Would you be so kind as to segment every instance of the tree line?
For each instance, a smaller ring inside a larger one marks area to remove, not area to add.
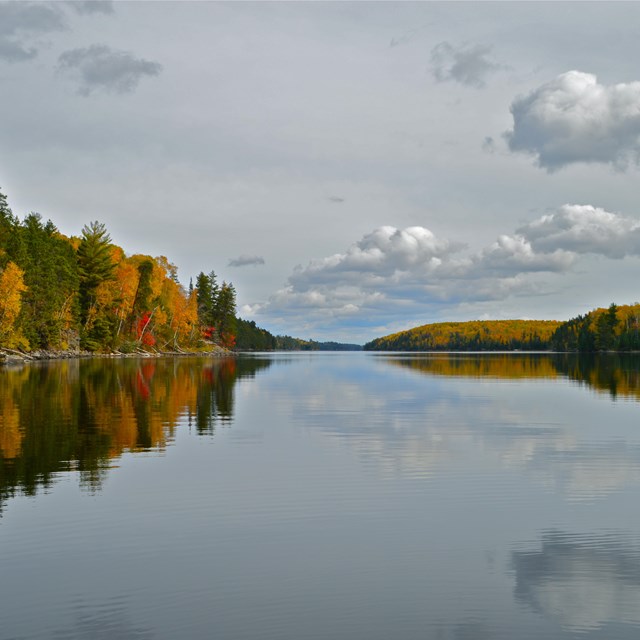
[[[449,322],[428,324],[405,331],[378,338],[364,345],[364,350],[409,351],[474,351],[545,350],[549,348],[551,336],[561,323],[556,321],[518,320],[494,320],[487,321]]]
[[[598,308],[564,322],[553,321],[517,320],[451,322],[428,324],[405,331],[378,338],[364,345],[364,350],[401,351],[510,351],[515,350],[595,353],[603,351],[640,351],[640,303],[619,306],[613,303],[607,308]]]
[[[49,220],[45,222],[39,214],[31,213],[21,220],[12,213],[5,195],[0,192],[0,347],[25,351],[42,350],[82,350],[98,352],[132,352],[140,349],[162,351],[209,350],[214,343],[231,349],[235,344],[236,328],[236,293],[232,283],[218,283],[214,271],[198,274],[195,286],[183,287],[178,280],[176,267],[163,256],[155,257],[139,254],[127,256],[122,248],[113,243],[104,224],[94,221],[83,227],[80,236],[67,237]]]
[[[607,308],[597,308],[586,314],[577,316],[562,324],[551,337],[550,346],[553,350],[562,351],[594,352],[603,351],[640,351],[640,303],[619,306],[613,303]]]

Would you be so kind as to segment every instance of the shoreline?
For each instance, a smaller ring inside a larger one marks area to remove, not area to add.
[[[22,364],[49,361],[76,359],[97,359],[142,358],[181,357],[224,357],[235,356],[235,353],[222,347],[209,351],[188,352],[182,351],[172,351],[150,352],[141,350],[130,353],[115,352],[103,353],[84,351],[74,351],[68,350],[58,351],[38,350],[26,353],[0,348],[0,367],[15,364]]]

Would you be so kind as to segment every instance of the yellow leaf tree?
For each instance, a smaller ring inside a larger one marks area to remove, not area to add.
[[[12,347],[17,346],[22,346],[19,334],[15,327],[15,322],[20,312],[22,301],[22,294],[27,288],[23,281],[24,272],[14,262],[9,262],[0,274],[0,346]]]

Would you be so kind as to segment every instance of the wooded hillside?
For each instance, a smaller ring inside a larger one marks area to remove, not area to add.
[[[561,323],[557,321],[517,320],[493,320],[489,321],[449,322],[429,324],[376,339],[364,345],[364,350],[433,351],[444,351],[511,350],[543,350],[549,348],[551,336]]]

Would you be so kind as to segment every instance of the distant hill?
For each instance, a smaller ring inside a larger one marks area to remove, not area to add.
[[[545,350],[550,348],[552,335],[562,323],[558,321],[520,320],[492,320],[488,321],[448,322],[428,324],[405,331],[378,338],[364,345],[364,350],[381,351],[454,351]]]

